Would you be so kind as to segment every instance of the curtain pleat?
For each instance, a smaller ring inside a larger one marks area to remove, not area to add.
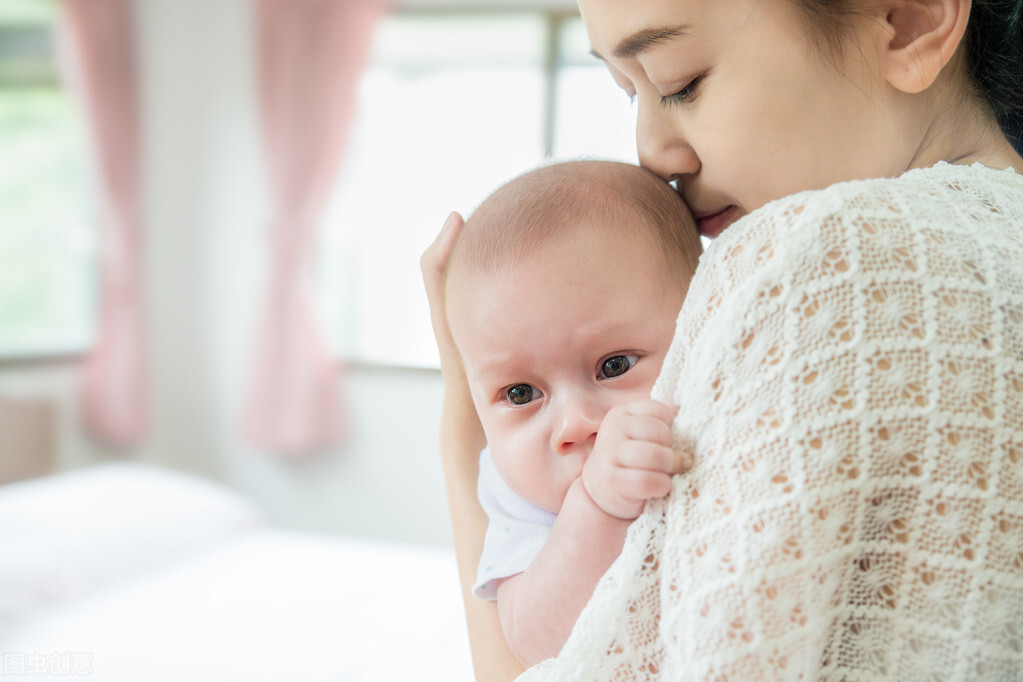
[[[367,61],[374,27],[387,5],[383,0],[259,0],[259,78],[261,111],[271,209],[268,285],[255,338],[254,361],[244,415],[244,428],[251,445],[286,456],[299,456],[322,450],[338,442],[346,429],[339,389],[339,373],[311,303],[310,261],[323,211],[333,189],[354,112],[359,80]]]
[[[60,36],[71,86],[82,102],[88,122],[98,174],[100,222],[97,332],[94,346],[84,361],[81,398],[82,418],[87,432],[113,446],[128,447],[139,444],[147,431],[148,405],[143,316],[140,210],[140,166],[134,6],[132,0],[62,0]]]

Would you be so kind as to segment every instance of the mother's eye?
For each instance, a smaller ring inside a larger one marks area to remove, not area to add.
[[[697,77],[692,80],[684,87],[676,93],[661,97],[660,103],[662,107],[668,107],[683,104],[692,100],[701,81],[703,77]]]
[[[622,375],[631,369],[635,364],[638,358],[635,356],[617,355],[608,358],[603,361],[600,368],[600,374],[602,378],[613,378]]]

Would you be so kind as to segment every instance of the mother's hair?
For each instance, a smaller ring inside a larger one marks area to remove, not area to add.
[[[971,15],[965,38],[967,66],[972,81],[984,94],[1004,132],[1019,152],[1023,154],[1023,0],[973,0]]]

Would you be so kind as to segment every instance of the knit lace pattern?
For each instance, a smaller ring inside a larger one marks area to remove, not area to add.
[[[1023,680],[1023,177],[1015,172],[943,163],[894,178],[850,182],[777,200],[740,220],[706,250],[679,317],[676,336],[652,396],[681,406],[674,427],[675,447],[694,454],[693,470],[676,477],[670,497],[651,502],[630,529],[623,552],[601,581],[559,656],[525,672],[519,682],[542,680],[896,680]]]

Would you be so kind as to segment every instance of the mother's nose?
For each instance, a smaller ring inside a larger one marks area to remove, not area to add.
[[[667,181],[682,180],[687,176],[694,175],[699,172],[701,165],[699,157],[684,133],[677,113],[664,109],[657,102],[644,106],[640,103],[638,112],[636,133],[638,157],[641,165]]]

